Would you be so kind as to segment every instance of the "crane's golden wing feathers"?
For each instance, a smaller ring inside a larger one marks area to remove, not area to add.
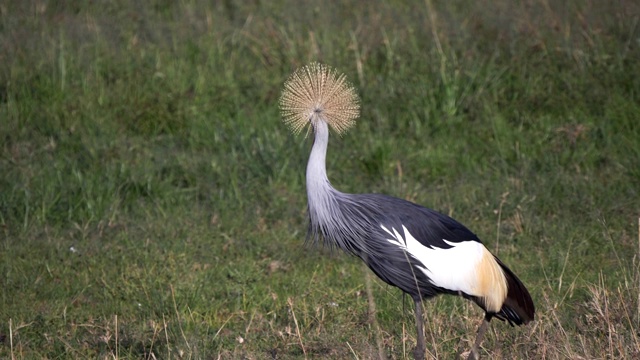
[[[293,133],[297,134],[315,118],[326,121],[339,135],[343,133],[355,124],[355,120],[359,115],[359,99],[354,87],[346,81],[346,76],[325,65],[317,63],[312,63],[295,71],[284,84],[284,89],[280,99],[280,108],[284,123],[288,125]]]

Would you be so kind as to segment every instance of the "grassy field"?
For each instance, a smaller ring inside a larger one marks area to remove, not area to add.
[[[330,359],[409,358],[416,343],[412,301],[375,278],[356,258],[305,245],[306,215],[304,172],[311,139],[292,136],[281,122],[278,105],[282,84],[293,70],[311,61],[322,61],[346,73],[362,97],[362,114],[354,131],[331,139],[327,166],[333,185],[345,192],[382,192],[415,201],[451,215],[470,227],[528,285],[538,309],[536,322],[518,329],[495,320],[482,349],[486,359],[640,359],[640,3],[633,1],[484,0],[439,2],[371,1],[365,7],[357,1],[179,1],[115,1],[18,1],[0,3],[0,358],[31,359],[286,359],[309,358]],[[442,297],[426,302],[428,357],[448,360],[471,345],[483,313],[461,298]]]

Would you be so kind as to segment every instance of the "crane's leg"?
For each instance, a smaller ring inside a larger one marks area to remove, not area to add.
[[[485,314],[482,324],[479,326],[474,344],[467,359],[468,360],[480,360],[479,352],[479,348],[481,344],[491,319],[491,315]]]
[[[425,344],[424,328],[423,319],[422,303],[420,298],[414,298],[415,304],[415,310],[417,333],[417,344],[414,350],[414,360],[424,360],[426,351]]]

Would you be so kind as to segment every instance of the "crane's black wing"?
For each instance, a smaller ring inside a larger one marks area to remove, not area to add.
[[[343,211],[347,216],[368,224],[357,223],[353,227],[369,230],[361,233],[361,238],[354,241],[361,250],[359,255],[376,274],[386,282],[399,288],[416,298],[426,298],[442,293],[459,294],[472,300],[486,310],[483,300],[475,296],[435,285],[422,269],[429,266],[418,259],[407,256],[407,251],[403,251],[401,247],[390,245],[389,236],[393,237],[392,229],[399,232],[395,240],[406,242],[409,234],[400,234],[405,230],[423,246],[429,248],[450,249],[460,242],[472,241],[481,244],[480,239],[466,227],[452,218],[436,211],[402,199],[380,194],[364,194],[360,195],[348,195],[350,201],[345,201]],[[508,293],[501,311],[490,315],[517,325],[533,320],[535,309],[529,293],[522,283],[509,268],[504,265],[498,258],[494,257],[504,274],[508,285]],[[453,269],[457,264],[451,264]]]
[[[381,194],[351,195],[357,198],[356,202],[369,209],[373,220],[386,227],[400,229],[404,226],[424,246],[431,248],[435,247],[447,249],[452,247],[443,240],[453,243],[457,243],[465,241],[472,241],[481,242],[477,236],[462,224],[451,217],[409,201]]]
[[[452,244],[467,241],[481,242],[476,235],[461,224],[450,217],[408,201],[381,194],[351,194],[337,193],[341,216],[339,225],[327,230],[319,229],[323,236],[330,239],[329,244],[334,244],[346,251],[361,258],[382,280],[401,289],[416,298],[424,298],[434,296],[440,293],[458,293],[453,290],[437,286],[424,271],[425,265],[421,260],[410,254],[398,241],[403,241],[406,247],[407,234],[401,233],[407,230],[423,247],[447,249],[452,248]]]

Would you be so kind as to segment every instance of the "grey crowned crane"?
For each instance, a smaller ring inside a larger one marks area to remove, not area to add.
[[[479,358],[478,349],[490,320],[495,317],[512,325],[526,324],[534,319],[534,304],[528,291],[515,274],[487,249],[476,235],[451,217],[402,199],[380,194],[346,194],[333,188],[327,177],[325,162],[331,126],[339,135],[355,124],[355,120],[359,115],[359,100],[353,87],[346,81],[345,76],[322,64],[313,63],[299,69],[286,81],[280,101],[280,107],[284,121],[296,134],[309,125],[313,132],[314,140],[306,171],[309,223],[308,238],[317,241],[320,237],[329,247],[337,247],[363,260],[371,270],[385,282],[400,289],[411,296],[415,303],[417,342],[414,354],[415,359],[425,359],[425,342],[421,301],[442,294],[458,295],[473,301],[485,311],[485,317],[479,328],[469,358]]]

